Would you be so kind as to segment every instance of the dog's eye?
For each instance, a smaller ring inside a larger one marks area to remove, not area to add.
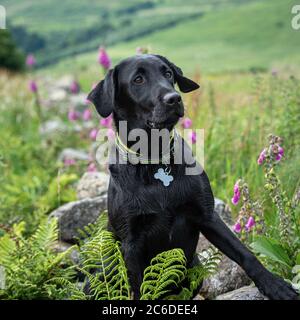
[[[172,74],[171,71],[166,71],[165,76],[168,78],[172,78]]]
[[[135,77],[133,81],[135,82],[133,83],[140,84],[144,83],[144,78],[142,76],[139,76]]]

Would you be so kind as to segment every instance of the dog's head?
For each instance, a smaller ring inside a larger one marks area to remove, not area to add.
[[[164,128],[171,129],[184,114],[184,106],[180,95],[175,89],[176,82],[181,92],[185,93],[198,89],[199,85],[187,78],[183,76],[182,70],[164,57],[157,55],[138,55],[124,60],[117,65],[114,69],[109,70],[106,76],[90,93],[88,98],[95,106],[98,112],[102,117],[106,117],[113,113],[115,121],[126,120],[129,129],[142,128],[140,129],[155,128],[160,129]]]

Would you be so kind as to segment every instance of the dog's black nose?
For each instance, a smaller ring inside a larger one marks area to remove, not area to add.
[[[168,93],[163,97],[163,101],[166,105],[170,105],[171,106],[177,104],[181,102],[181,96],[176,92],[171,92],[173,93]]]

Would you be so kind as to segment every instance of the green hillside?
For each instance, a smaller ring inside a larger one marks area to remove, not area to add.
[[[295,1],[268,0],[270,1],[257,1],[238,7],[229,7],[216,12],[212,11],[196,19],[156,33],[108,48],[110,54],[115,62],[134,53],[137,46],[150,46],[153,52],[158,52],[166,55],[175,61],[186,70],[190,72],[197,68],[201,71],[210,72],[257,70],[267,70],[273,68],[289,67],[294,69],[296,65],[300,63],[299,45],[300,41],[300,31],[296,31],[291,28],[291,8]],[[95,73],[96,52],[81,55],[75,58],[65,60],[56,66],[54,70],[85,70],[91,73]]]
[[[9,22],[17,43],[27,52],[35,52],[41,65],[53,63],[62,58],[97,49],[100,43],[104,43],[108,46],[124,41],[128,41],[165,30],[169,30],[176,26],[203,16],[211,12],[222,11],[227,8],[243,6],[255,0],[189,0],[185,1],[175,0],[115,0],[109,1],[101,0],[85,2],[74,0],[59,1],[55,0],[29,0],[25,2],[20,0],[3,0],[2,2],[7,9]]]

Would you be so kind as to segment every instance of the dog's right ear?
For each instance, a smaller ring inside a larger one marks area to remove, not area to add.
[[[109,70],[104,79],[98,83],[94,89],[90,92],[87,98],[90,101],[95,105],[97,111],[101,116],[105,118],[107,117],[112,113],[115,100],[115,69],[110,69],[112,70]]]

